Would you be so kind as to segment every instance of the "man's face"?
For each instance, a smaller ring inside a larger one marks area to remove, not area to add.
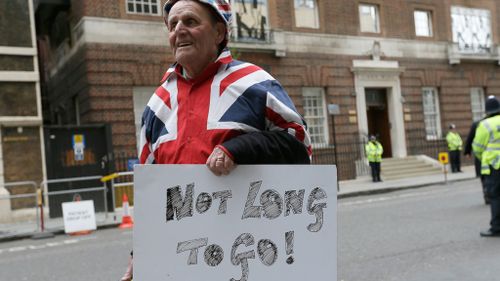
[[[201,73],[209,63],[214,61],[217,57],[218,45],[224,39],[225,31],[225,26],[221,23],[214,23],[209,10],[204,6],[196,1],[191,1],[181,0],[174,5],[171,9],[168,16],[167,26],[169,30],[169,42],[176,60],[187,72],[192,78]]]

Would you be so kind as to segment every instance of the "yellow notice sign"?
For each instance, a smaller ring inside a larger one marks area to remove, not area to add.
[[[81,134],[75,134],[77,135],[73,135],[73,142],[76,143],[83,143],[84,141],[84,136]]]
[[[440,152],[438,158],[440,163],[443,164],[448,164],[449,162],[448,153],[446,152]]]

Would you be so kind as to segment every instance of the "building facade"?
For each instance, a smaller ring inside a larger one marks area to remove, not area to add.
[[[25,186],[15,184],[24,181],[34,181],[37,186],[45,177],[43,146],[42,115],[40,85],[33,3],[29,0],[18,0],[14,1],[0,1],[0,54],[0,195],[4,196],[35,192],[32,185]],[[0,200],[0,221],[8,220],[12,210],[35,206],[34,197],[29,200]]]
[[[363,143],[371,133],[377,135],[384,146],[384,157],[403,157],[422,154],[434,158],[446,147],[443,140],[449,124],[454,123],[464,139],[472,122],[483,116],[485,96],[500,95],[500,64],[499,29],[500,0],[365,0],[232,0],[234,21],[230,46],[235,57],[262,66],[282,83],[307,121],[312,137],[315,163],[338,163],[340,179],[351,179],[363,173]],[[47,50],[43,57],[46,88],[44,94],[47,98],[46,119],[52,124],[110,123],[112,127],[114,154],[134,155],[137,150],[137,138],[142,110],[168,66],[173,61],[168,45],[167,32],[162,20],[160,0],[122,0],[46,1],[45,8],[37,10],[38,42]]]

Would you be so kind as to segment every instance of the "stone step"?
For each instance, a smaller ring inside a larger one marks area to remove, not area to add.
[[[384,171],[383,167],[381,173],[383,175],[391,175],[408,174],[419,173],[423,173],[427,172],[432,173],[436,171],[439,172],[443,170],[430,166],[424,166],[422,167],[418,167],[410,168],[410,167],[402,169],[385,169]]]
[[[420,159],[416,156],[406,156],[408,157],[398,158],[383,158],[384,161],[390,162],[407,161],[412,161],[416,160],[420,161]]]
[[[387,169],[405,169],[415,167],[413,168],[426,167],[434,168],[434,166],[432,164],[423,162],[424,161],[413,161],[415,162],[410,162],[392,163],[388,163],[390,164],[383,162],[381,163],[381,167]]]
[[[410,156],[403,158],[386,158],[382,159],[381,170],[381,176],[383,180],[389,180],[407,178],[429,175],[432,175],[442,173],[442,169],[438,166],[432,163],[432,160],[425,160],[426,157]]]
[[[443,172],[434,170],[432,171],[417,172],[413,173],[398,174],[387,176],[386,177],[383,173],[381,176],[382,180],[394,180],[408,178],[418,177],[432,175],[439,174]]]
[[[384,163],[390,164],[390,165],[402,163],[407,163],[422,162],[422,160],[414,157],[410,158],[383,158],[382,161]]]

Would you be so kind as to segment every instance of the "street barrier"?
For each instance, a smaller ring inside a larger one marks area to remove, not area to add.
[[[110,210],[108,203],[107,185],[109,181],[111,200],[112,198],[113,210],[119,202],[120,208],[123,203],[116,200],[116,194],[118,189],[120,198],[124,194],[128,195],[129,201],[133,196],[133,172],[119,172],[104,177],[100,175],[93,176],[55,179],[45,180],[38,184],[33,181],[24,181],[1,184],[0,187],[4,187],[12,190],[13,187],[24,186],[30,186],[30,193],[16,194],[4,196],[0,194],[0,208],[2,201],[6,201],[10,211],[10,202],[15,199],[32,198],[32,202],[29,209],[22,209],[23,213],[28,213],[34,225],[31,227],[27,224],[18,220],[9,222],[14,222],[17,228],[16,235],[33,234],[32,238],[45,237],[43,234],[51,234],[51,231],[63,229],[64,225],[62,217],[48,219],[51,209],[49,203],[52,198],[57,196],[74,194],[73,198],[77,197],[81,199],[81,195],[93,192],[102,192],[103,211],[99,213],[96,210],[96,219],[99,224],[108,221]],[[62,190],[49,191],[49,184],[61,184],[70,188]],[[103,184],[100,187],[93,184],[86,185],[85,181],[99,181]],[[23,223],[23,229],[19,229],[19,223]],[[71,188],[78,185],[83,188]],[[12,231],[6,228],[1,231]],[[116,221],[116,214],[113,219]],[[71,199],[64,201],[74,201]],[[56,207],[60,207],[59,203]]]
[[[33,181],[20,181],[16,182],[12,182],[0,184],[0,188],[10,188],[11,190],[10,194],[14,193],[14,195],[0,196],[0,206],[4,205],[8,210],[1,209],[2,213],[2,217],[5,222],[9,222],[13,219],[19,221],[19,216],[12,215],[11,205],[11,201],[13,200],[27,198],[33,198],[33,207],[31,207],[35,209],[36,216],[34,221],[36,222],[36,229],[40,228],[39,227],[39,215],[37,205],[37,184]],[[16,194],[18,193],[13,191],[17,187],[25,187],[29,185],[34,192],[28,193]],[[10,200],[7,203],[6,200]]]
[[[49,204],[50,200],[50,196],[62,195],[73,194],[73,196],[79,196],[83,193],[96,192],[102,191],[103,195],[104,212],[107,219],[108,207],[107,203],[106,186],[104,182],[103,186],[68,189],[57,191],[48,191],[48,184],[66,183],[70,186],[75,183],[79,182],[90,181],[99,181],[102,177],[100,174],[95,176],[77,177],[72,178],[52,179],[43,181],[40,183],[40,187],[44,195],[45,203]],[[73,199],[65,201],[74,201]]]
[[[108,175],[101,178],[101,182],[105,183],[109,181],[111,185],[113,208],[114,209],[119,205],[123,205],[123,199],[118,205],[116,201],[117,195],[117,190],[120,191],[119,197],[123,198],[124,193],[128,197],[126,199],[133,198],[133,174],[132,170],[127,172],[119,172]],[[116,221],[116,214],[114,218]],[[128,188],[129,189],[123,189]]]
[[[66,200],[66,202],[70,201],[74,201],[75,198],[81,199],[81,194],[93,192],[103,192],[104,218],[102,219],[95,218],[100,222],[105,222],[108,217],[108,209],[107,202],[106,185],[81,188],[76,188],[57,191],[48,191],[48,184],[55,184],[59,183],[64,184],[73,185],[77,182],[92,181],[92,180],[97,181],[103,177],[97,174],[97,176],[77,177],[72,178],[54,179],[42,181],[40,184],[40,190],[42,194],[44,201],[44,206],[49,206],[48,209],[50,215],[50,206],[49,204],[51,196],[66,195],[73,194],[73,199],[69,200]],[[50,229],[60,229],[64,227],[64,223],[62,218],[50,219]],[[41,227],[39,230],[40,233],[44,233],[45,229],[44,216],[40,216],[40,223]]]

